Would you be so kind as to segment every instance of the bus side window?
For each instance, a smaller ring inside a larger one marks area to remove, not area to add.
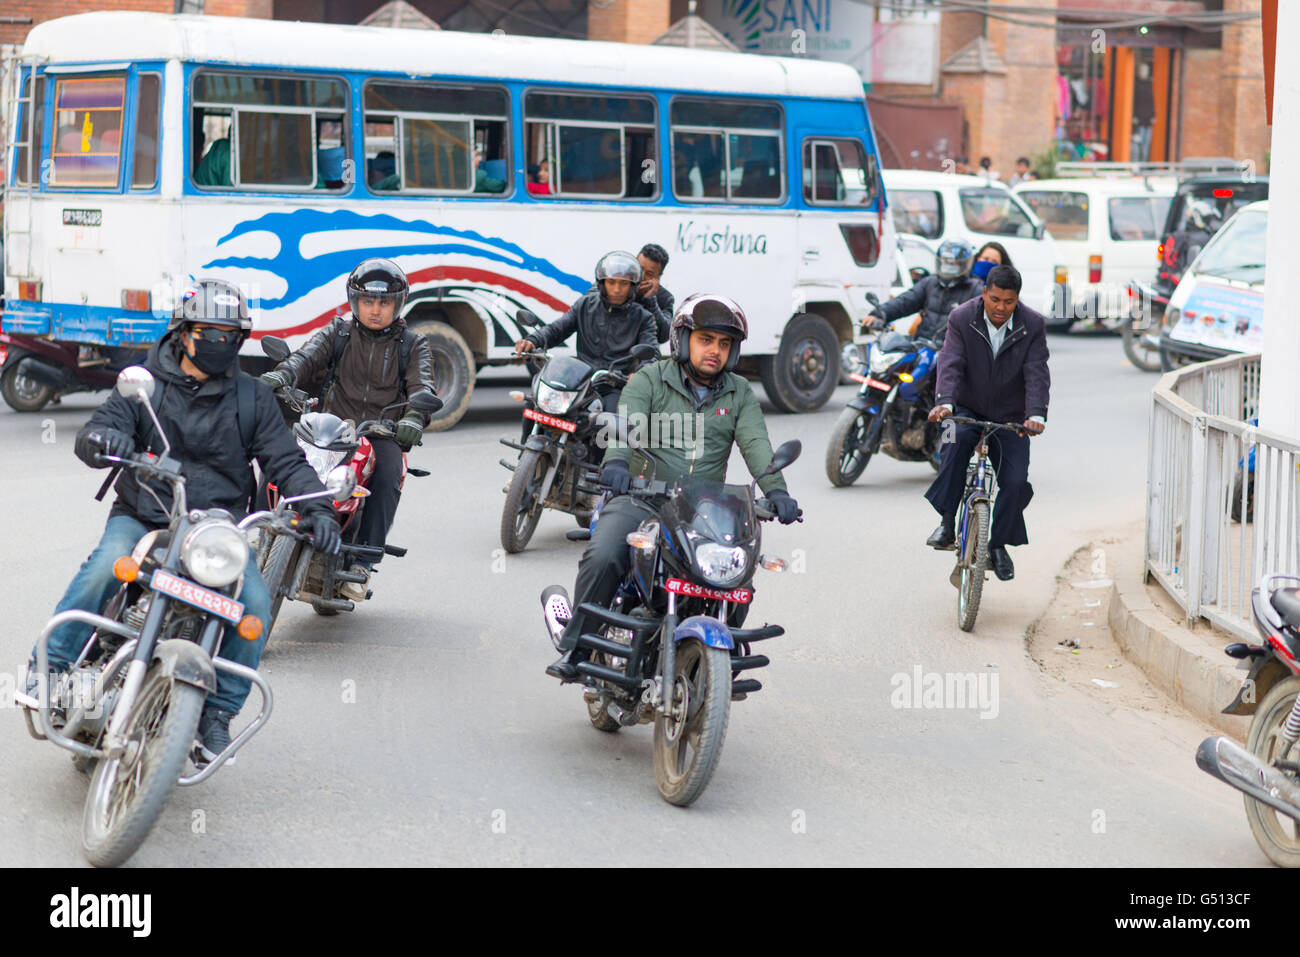
[[[15,183],[19,185],[39,184],[42,140],[44,129],[44,114],[45,78],[39,75],[35,80],[35,87],[32,93],[32,110],[22,109],[16,141],[18,147],[16,151]],[[30,73],[24,80],[23,94],[25,98],[33,85]],[[33,147],[29,156],[26,144],[29,139]]]
[[[231,118],[229,112],[201,112],[196,109],[194,126],[195,136],[195,170],[193,178],[196,185],[207,186],[228,187],[233,185],[231,166],[231,144],[230,140]]]
[[[655,129],[655,103],[648,98],[531,91],[525,95],[524,105],[527,122],[528,190],[530,194],[625,199],[653,198],[658,192],[657,153]]]
[[[675,98],[670,108],[675,194],[686,201],[712,199],[727,202],[779,202],[784,195],[784,161],[781,143],[783,120],[779,105],[763,101],[737,101]]]
[[[873,205],[877,196],[874,165],[869,162],[861,143],[852,139],[804,139],[802,154],[803,167],[804,200],[812,204],[827,204],[853,206]]]
[[[49,186],[97,187],[114,189],[118,186],[121,155],[121,131],[126,91],[126,76],[104,76],[88,78],[60,78],[55,81],[55,100],[56,132],[51,155],[53,163]]]
[[[138,79],[138,89],[131,183],[132,188],[151,189],[157,183],[160,88],[160,77],[156,74],[141,74]]]

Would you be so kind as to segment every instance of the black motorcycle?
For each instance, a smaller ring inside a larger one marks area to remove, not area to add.
[[[895,331],[885,331],[869,346],[865,366],[849,369],[849,378],[862,384],[860,389],[842,413],[833,430],[826,451],[825,468],[828,479],[837,487],[852,485],[863,472],[877,451],[901,461],[928,461],[937,472],[940,462],[942,426],[927,421],[935,400],[935,368],[938,344],[928,339],[916,339]]]
[[[1250,670],[1240,692],[1221,713],[1252,716],[1245,750],[1226,737],[1210,737],[1201,742],[1195,758],[1200,768],[1243,793],[1248,824],[1260,848],[1273,863],[1286,867],[1300,867],[1300,710],[1300,586],[1300,578],[1268,574],[1252,592],[1252,615],[1263,644],[1233,643],[1224,650]]]
[[[507,487],[500,528],[500,540],[507,553],[518,553],[528,545],[545,507],[572,514],[581,528],[588,527],[598,507],[599,496],[580,487],[602,460],[603,450],[597,444],[593,413],[600,412],[611,399],[599,392],[619,393],[636,367],[659,356],[658,350],[644,343],[610,369],[598,370],[576,358],[537,352],[528,353],[528,362],[537,371],[531,392],[511,392],[513,398],[526,403],[522,416],[534,423],[523,443],[501,438],[501,444],[520,452],[516,463],[500,460],[500,464],[515,474]],[[541,320],[526,310],[520,310],[517,318],[521,325],[538,326]]]
[[[753,496],[758,482],[742,487],[685,475],[671,487],[652,478],[635,478],[628,494],[655,506],[657,513],[627,537],[633,565],[609,609],[586,603],[579,609],[598,623],[594,632],[578,637],[577,646],[589,650],[590,658],[577,664],[590,720],[596,729],[610,733],[635,724],[654,722],[654,764],[659,793],[670,803],[687,807],[703,793],[720,758],[732,700],[742,700],[763,687],[757,679],[739,677],[743,672],[769,665],[767,656],[751,653],[750,643],[784,634],[780,625],[742,628],[754,595],[753,578],[759,565],[774,572],[786,570],[784,560],[760,554],[760,521],[775,517],[769,501]],[[791,465],[802,449],[796,439],[779,446],[764,476]],[[566,595],[561,585],[543,592],[543,606],[552,595]]]
[[[329,475],[329,491],[283,500],[277,512],[255,512],[237,524],[225,509],[188,510],[185,477],[150,403],[155,380],[144,367],[129,367],[118,376],[118,392],[144,405],[164,446],[161,456],[147,451],[126,458],[104,455],[104,460],[137,473],[143,494],[157,495],[150,483],[170,484],[173,498],[168,528],[146,533],[129,556],[118,558],[113,570],[122,585],[99,614],[73,610],[59,613],[48,622],[36,644],[37,698],[16,694],[32,736],[70,750],[77,769],[92,775],[83,815],[82,844],[87,861],[102,868],[122,864],[141,846],[176,786],[198,785],[217,771],[268,721],[272,706],[271,687],[257,671],[217,655],[224,628],[234,624],[242,638],[257,640],[263,624],[237,600],[249,554],[248,530],[288,530],[296,516],[287,507],[295,502],[328,495],[345,500],[352,492],[352,478],[345,468]],[[260,691],[260,713],[209,763],[195,743],[204,699],[215,689],[218,670],[246,678]],[[48,637],[59,625],[75,621],[91,624],[95,629],[70,670],[53,686],[48,680]],[[196,770],[185,774],[186,756],[191,756]]]

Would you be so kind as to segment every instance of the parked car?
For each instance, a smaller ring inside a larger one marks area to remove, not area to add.
[[[1022,299],[1032,308],[1050,315],[1057,281],[1064,282],[1063,263],[1053,238],[1047,234],[1044,223],[1004,184],[974,176],[914,170],[883,170],[882,174],[890,200],[890,207],[896,229],[938,244],[947,239],[964,239],[977,248],[992,239],[1005,246],[1023,277]],[[918,265],[908,253],[909,265]],[[933,268],[933,255],[925,268]]]
[[[1075,321],[1095,321],[1114,327],[1130,315],[1129,284],[1133,281],[1150,282],[1151,267],[1177,184],[1173,178],[1095,176],[1034,181],[1019,184],[1013,190],[1045,223],[1068,270],[1068,283],[1062,285],[1063,300],[1055,305],[1048,324],[1068,329]]]
[[[1184,273],[1168,303],[1160,340],[1161,366],[1166,372],[1185,363],[1207,360],[1234,353],[1259,351],[1262,347],[1262,332],[1268,204],[1267,200],[1242,206],[1205,246]]]
[[[1268,198],[1268,177],[1258,177],[1249,182],[1239,172],[1197,176],[1182,181],[1170,205],[1157,251],[1156,288],[1161,295],[1170,296],[1178,285],[1186,268],[1221,227],[1242,207]]]

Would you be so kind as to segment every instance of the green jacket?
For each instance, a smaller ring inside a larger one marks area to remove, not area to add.
[[[632,376],[623,391],[617,412],[628,418],[630,431],[657,461],[656,478],[670,483],[688,473],[719,481],[726,481],[726,470],[733,444],[738,445],[752,476],[768,468],[774,455],[759,403],[746,379],[731,373],[723,374],[698,408],[679,363],[669,358],[646,365]],[[634,476],[650,474],[645,454],[634,452],[624,443],[612,439],[604,460],[625,460]],[[765,493],[786,487],[780,472],[761,479],[760,486]]]

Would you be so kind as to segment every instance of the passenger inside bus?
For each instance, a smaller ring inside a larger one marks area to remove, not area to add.
[[[337,189],[345,186],[344,171],[345,150],[342,146],[317,149],[317,180],[315,188],[320,189]]]
[[[205,186],[232,186],[230,155],[230,141],[227,136],[213,142],[203,155],[195,171],[194,178],[196,185]]]
[[[550,175],[550,167],[549,160],[543,159],[537,164],[529,167],[529,181],[527,185],[527,190],[530,194],[539,195],[550,195],[552,191],[549,181]]]
[[[396,160],[394,152],[385,150],[377,153],[375,157],[368,161],[368,182],[372,189],[396,189]],[[390,182],[394,185],[385,186],[381,184]]]
[[[495,159],[484,161],[482,147],[476,147],[474,152],[475,172],[473,191],[477,192],[500,193],[505,191],[505,160]]]

